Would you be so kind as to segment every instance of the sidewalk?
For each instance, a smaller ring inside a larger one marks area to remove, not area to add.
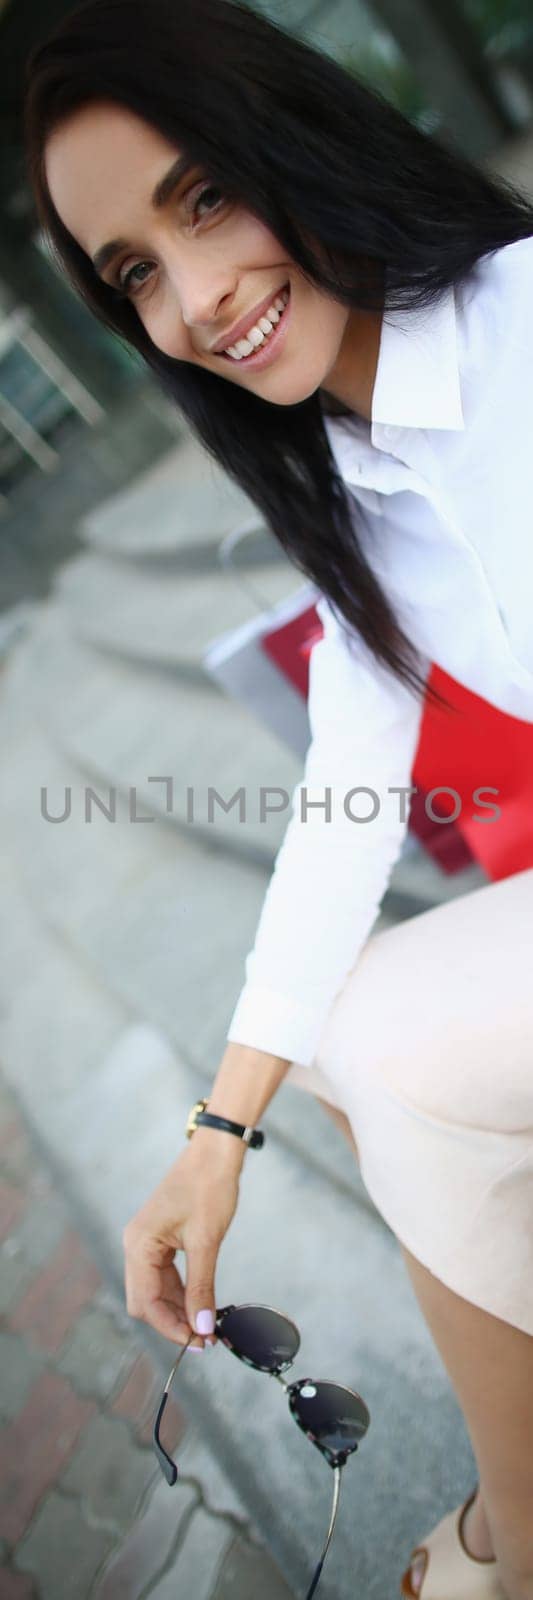
[[[0,1480],[0,1594],[4,1600],[179,1600],[194,1593],[195,1600],[291,1600],[291,1593],[267,1551],[254,1538],[246,1515],[213,1504],[212,1492],[194,1471],[195,1424],[171,1396],[165,1414],[164,1444],[185,1461],[183,1476],[173,1490],[162,1479],[150,1441],[153,1419],[164,1380],[136,1333],[136,1326],[109,1285],[33,1142],[15,1101],[0,1074],[1,1397]]]

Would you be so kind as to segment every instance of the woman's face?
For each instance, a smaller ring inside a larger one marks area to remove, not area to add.
[[[52,200],[63,223],[91,259],[104,282],[123,289],[154,345],[170,357],[202,367],[281,406],[299,403],[321,386],[335,393],[335,372],[345,372],[348,345],[353,353],[353,313],[322,290],[310,284],[263,222],[239,203],[230,200],[196,168],[167,183],[161,196],[155,195],[181,152],[152,126],[125,107],[103,101],[80,108],[51,133],[45,151],[46,174]],[[251,330],[252,341],[239,342]],[[264,314],[273,306],[271,322]]]

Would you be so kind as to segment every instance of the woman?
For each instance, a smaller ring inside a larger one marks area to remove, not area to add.
[[[207,0],[92,0],[72,13],[29,62],[26,111],[29,169],[40,217],[61,268],[97,316],[139,351],[208,449],[257,504],[292,561],[318,585],[324,634],[311,654],[309,706],[313,738],[268,892],[208,1110],[251,1128],[285,1078],[316,1093],[346,1132],[373,1198],[400,1241],[418,1298],[462,1406],[479,1468],[478,1491],[427,1538],[403,1579],[403,1592],[447,1600],[533,1597],[533,1350],[531,1088],[533,858],[521,872],[369,938],[406,826],[406,803],[431,661],[503,712],[533,724],[532,584],[529,464],[531,429],[533,214],[523,198],[444,150],[338,65],[237,4]],[[179,1345],[212,1343],[216,1255],[236,1209],[245,1143],[222,1129],[203,1124],[125,1231],[127,1309]],[[178,1248],[186,1251],[186,1285],[173,1262]]]

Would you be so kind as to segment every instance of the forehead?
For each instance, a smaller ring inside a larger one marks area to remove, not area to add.
[[[127,108],[111,102],[102,101],[82,107],[59,124],[48,137],[45,152],[45,173],[52,200],[61,220],[84,250],[91,254],[111,236],[130,232],[147,221],[149,198],[157,182],[179,152],[178,146],[168,141],[159,131]]]

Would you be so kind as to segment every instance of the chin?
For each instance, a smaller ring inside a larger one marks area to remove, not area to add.
[[[268,403],[278,406],[294,406],[302,403],[312,396],[320,386],[321,378],[316,376],[310,376],[304,380],[296,374],[291,382],[285,381],[282,385],[280,381],[279,392],[270,394],[266,392],[266,384],[261,391],[258,385],[256,392]]]

